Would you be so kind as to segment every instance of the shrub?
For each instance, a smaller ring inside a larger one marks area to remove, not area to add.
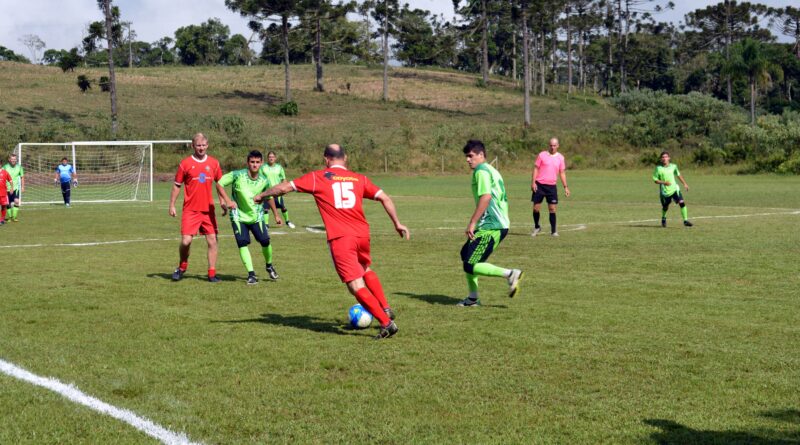
[[[278,108],[280,113],[286,116],[294,116],[298,115],[299,111],[297,102],[292,101],[284,103]]]
[[[98,83],[101,89],[101,91],[105,92],[109,92],[111,87],[110,80],[108,76],[101,76]]]
[[[77,84],[81,91],[85,94],[91,87],[91,81],[87,76],[82,74],[83,75],[78,75],[77,80]]]

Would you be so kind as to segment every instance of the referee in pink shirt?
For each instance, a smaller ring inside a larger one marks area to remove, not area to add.
[[[546,200],[548,204],[549,216],[552,236],[558,236],[556,220],[556,210],[558,202],[557,181],[559,175],[566,197],[570,197],[570,191],[567,185],[565,170],[565,160],[563,155],[558,153],[559,143],[558,139],[552,138],[549,142],[549,150],[539,153],[533,170],[531,188],[532,192],[534,228],[530,236],[535,236],[541,232],[540,219],[540,210],[542,201]]]

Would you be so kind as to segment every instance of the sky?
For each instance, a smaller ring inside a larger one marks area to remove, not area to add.
[[[21,2],[17,0],[0,0],[0,44],[31,59],[29,51],[19,40],[24,34],[37,34],[46,44],[47,49],[68,49],[79,45],[88,22],[101,20],[101,14],[96,5],[96,0],[28,0]],[[231,28],[231,34],[240,33],[248,37],[247,20],[227,9],[223,0],[115,0],[115,4],[120,7],[123,20],[132,21],[139,40],[153,42],[165,36],[174,37],[174,31],[182,26],[201,23],[212,17],[216,17]],[[675,9],[659,15],[657,20],[678,23],[688,11],[716,3],[721,0],[674,0]],[[454,17],[452,0],[400,0],[412,7],[429,10],[435,14],[443,14],[447,20]],[[798,0],[760,0],[765,4],[776,7],[795,6]]]

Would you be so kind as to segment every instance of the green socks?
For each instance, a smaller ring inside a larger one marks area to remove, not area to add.
[[[681,214],[682,216],[684,221],[687,221],[688,219],[688,210],[686,206],[685,206],[681,208]]]
[[[248,272],[254,272],[253,265],[251,255],[247,246],[244,247],[240,247],[239,250],[240,257],[244,265]]]
[[[265,261],[267,265],[272,264],[273,254],[272,244],[269,245],[265,247],[262,247],[262,251]]]
[[[502,277],[508,277],[510,273],[510,270],[498,267],[493,265],[489,263],[478,263],[474,265],[473,271],[475,275],[487,276]]]
[[[282,211],[282,214],[284,222],[288,222],[289,220],[289,214],[288,210],[286,211]]]

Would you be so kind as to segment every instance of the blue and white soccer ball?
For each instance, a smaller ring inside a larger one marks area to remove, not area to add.
[[[355,304],[349,309],[348,313],[348,317],[350,325],[355,329],[364,329],[370,326],[373,320],[372,314],[368,311],[360,304]]]

